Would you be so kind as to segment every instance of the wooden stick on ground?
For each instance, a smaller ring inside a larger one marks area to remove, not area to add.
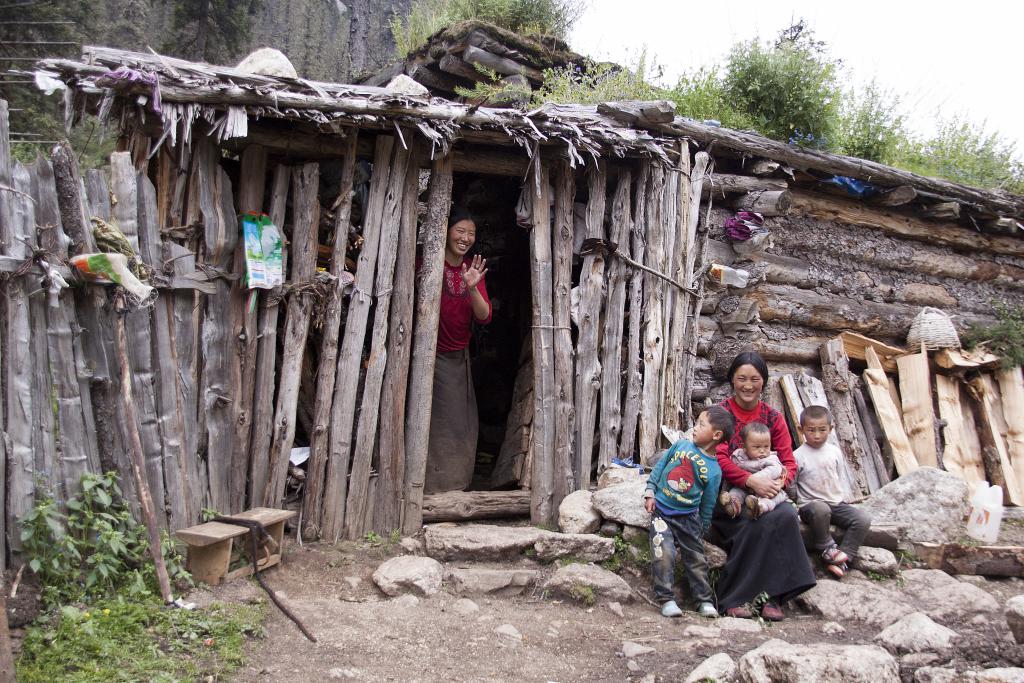
[[[135,405],[133,397],[131,374],[128,356],[125,323],[125,316],[127,312],[126,295],[120,288],[116,295],[115,342],[121,381],[120,401],[125,419],[124,430],[128,437],[128,448],[132,471],[146,528],[148,533],[151,554],[153,558],[162,598],[165,603],[171,603],[173,599],[168,575],[162,554],[160,530],[153,501],[144,471],[145,467],[143,448],[139,432]]]

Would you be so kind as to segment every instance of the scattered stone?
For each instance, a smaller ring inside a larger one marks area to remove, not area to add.
[[[593,497],[593,505],[606,520],[610,519],[622,524],[636,527],[647,528],[650,523],[650,516],[644,507],[643,500],[643,495],[646,485],[646,476],[626,483],[617,484],[597,491]]]
[[[553,593],[563,595],[585,603],[592,603],[596,597],[600,597],[620,602],[632,601],[633,595],[629,585],[619,575],[592,564],[570,564],[557,570],[546,584],[546,589]]]
[[[280,51],[274,48],[264,47],[256,50],[248,55],[237,65],[236,69],[250,73],[276,77],[297,78],[297,72],[288,58]]]
[[[999,604],[990,594],[976,586],[958,581],[941,570],[925,569],[913,569],[902,572],[902,576],[906,582],[903,592],[916,600],[927,615],[941,621],[951,618],[963,619],[981,612],[999,612]]]
[[[737,668],[736,662],[726,653],[718,653],[708,658],[689,673],[684,683],[701,683],[709,680],[718,683],[732,683],[735,679]]]
[[[924,667],[917,669],[914,673],[914,683],[959,683],[963,680],[960,674],[954,669],[938,667]]]
[[[549,533],[534,544],[538,559],[542,561],[553,561],[560,558],[571,557],[586,562],[599,562],[609,559],[614,553],[614,543],[613,539],[591,534],[567,534]]]
[[[715,620],[716,627],[724,631],[754,633],[759,632],[763,629],[761,625],[758,621],[751,619],[743,619],[725,616]]]
[[[746,653],[740,660],[738,666],[738,679],[748,683],[808,683],[816,681],[841,681],[845,683],[896,683],[900,681],[898,663],[888,652],[878,646],[858,645],[839,646],[832,644],[795,645],[778,639],[770,639],[756,649]]]
[[[419,599],[414,595],[406,593],[390,601],[394,607],[402,609],[409,609],[415,607],[419,604]]]
[[[399,541],[399,545],[402,549],[411,554],[418,554],[422,553],[424,549],[424,545],[421,539],[414,537],[404,537]]]
[[[614,537],[623,532],[623,526],[611,520],[606,520],[601,525],[599,532],[602,536],[610,537]]]
[[[461,598],[453,604],[452,609],[456,614],[467,615],[474,613],[479,612],[480,608],[475,602],[467,598]]]
[[[863,546],[883,548],[895,552],[901,549],[908,549],[912,545],[908,540],[908,525],[897,522],[880,522],[875,520],[864,539]]]
[[[944,659],[944,656],[936,653],[926,652],[916,652],[903,655],[900,659],[901,668],[914,671],[920,668],[933,665]]]
[[[495,628],[494,633],[503,638],[509,640],[520,642],[522,641],[523,637],[519,630],[512,625],[506,623]]]
[[[958,636],[954,631],[938,624],[923,613],[915,612],[897,621],[886,628],[873,639],[894,654],[929,652],[944,653],[952,647],[952,640]]]
[[[388,560],[378,567],[373,576],[373,580],[384,593],[390,596],[395,596],[408,590],[412,590],[428,596],[434,594],[440,589],[443,575],[443,568],[441,564],[432,558],[415,556],[400,556]]]
[[[610,602],[606,604],[608,610],[620,618],[624,617],[624,612],[622,606],[619,602]]]
[[[824,634],[836,636],[846,634],[846,628],[835,622],[827,622],[821,627]]]
[[[917,611],[901,599],[900,595],[873,582],[820,581],[815,587],[796,598],[797,604],[808,611],[831,619],[848,620],[856,620],[875,627],[884,628],[905,616]]]
[[[629,641],[624,641],[622,644],[622,653],[627,659],[631,659],[655,652],[655,648]]]
[[[970,619],[970,624],[977,626],[982,626],[986,625],[989,621],[985,614],[979,614]]]
[[[404,74],[399,74],[392,79],[386,86],[387,90],[393,93],[421,97],[429,97],[429,91],[426,87]]]
[[[1014,639],[1018,643],[1024,643],[1024,595],[1018,595],[1008,599],[1005,605],[1004,612],[1006,620]]]
[[[357,679],[361,678],[361,673],[358,669],[348,668],[332,668],[328,670],[328,677],[335,680],[346,679]]]
[[[481,561],[514,559],[528,549],[533,547],[536,542],[551,532],[533,527],[516,527],[476,524],[459,525],[452,523],[429,524],[425,531],[425,544],[427,555],[442,561],[468,560]]]
[[[642,476],[640,469],[634,468],[610,467],[602,472],[598,479],[597,486],[597,490],[601,490],[616,485],[634,481],[638,479]]]
[[[638,673],[642,671],[642,668],[635,660],[629,659],[626,664],[626,668],[632,673]]]
[[[361,582],[361,578],[356,576],[347,576],[343,579],[350,589],[355,590],[359,586]]]
[[[981,587],[989,583],[989,579],[985,576],[973,575],[955,575],[955,578],[960,581],[968,583]]]
[[[1024,668],[1019,668],[1006,667],[1002,668],[993,668],[980,671],[970,672],[965,673],[963,679],[966,683],[1024,683]]]
[[[720,548],[705,541],[703,545],[709,569],[720,569],[725,566],[727,559],[727,554]]]
[[[861,547],[853,564],[854,568],[867,572],[871,572],[889,577],[895,577],[899,571],[899,563],[894,554],[890,551],[883,548]]]
[[[875,491],[860,507],[872,515],[873,522],[906,524],[908,540],[945,543],[960,535],[968,505],[968,488],[966,483],[956,475],[931,467],[922,467],[903,476]]]
[[[624,541],[632,543],[638,539],[644,538],[648,538],[649,534],[647,529],[634,526],[627,525],[623,527],[621,534]]]
[[[495,569],[471,567],[452,567],[447,570],[444,577],[445,582],[453,593],[463,595],[467,594],[474,595],[494,594],[499,595],[517,595],[521,593],[528,587],[536,584],[540,576],[540,572],[536,570],[520,569]]]
[[[602,519],[600,515],[594,508],[592,504],[592,493],[588,490],[579,490],[571,493],[564,498],[559,506],[559,527],[562,532],[572,534],[588,534],[596,532],[600,528]]]
[[[689,625],[684,629],[683,634],[684,638],[689,639],[715,640],[721,637],[721,629],[713,626],[709,626]]]
[[[651,673],[646,675],[643,679],[641,679],[639,683],[656,683],[656,678],[655,674]]]

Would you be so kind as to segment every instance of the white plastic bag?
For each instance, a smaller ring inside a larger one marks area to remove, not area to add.
[[[998,537],[1003,514],[1003,492],[1001,486],[989,486],[987,481],[978,483],[971,501],[971,507],[967,525],[967,534],[973,538],[986,543],[995,543]]]

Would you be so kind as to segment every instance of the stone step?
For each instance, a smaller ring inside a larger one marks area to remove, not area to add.
[[[600,562],[611,558],[614,553],[614,539],[591,534],[565,534],[527,526],[505,526],[495,525],[442,523],[425,526],[425,553],[442,562],[463,561],[487,562],[500,560],[507,561],[526,556],[545,562],[567,559],[584,562]]]

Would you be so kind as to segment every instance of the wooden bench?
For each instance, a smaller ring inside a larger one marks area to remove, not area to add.
[[[196,580],[214,586],[222,581],[250,575],[253,571],[247,527],[219,522],[209,522],[176,531],[175,535],[187,544],[187,567]],[[283,552],[284,523],[296,515],[294,511],[258,507],[230,516],[260,522],[267,530],[274,542],[277,551],[269,552],[257,559],[257,565],[261,570],[280,563]],[[241,543],[240,548],[246,560],[245,565],[229,572],[235,538]]]

